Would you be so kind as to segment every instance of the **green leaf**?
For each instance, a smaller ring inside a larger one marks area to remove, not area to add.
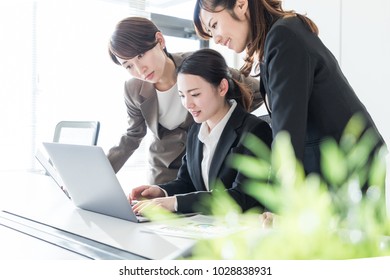
[[[253,197],[258,201],[271,212],[279,213],[281,208],[280,189],[275,186],[271,186],[268,184],[251,180],[247,181],[243,187],[248,194]]]
[[[383,145],[374,158],[373,161],[370,171],[369,176],[369,185],[378,186],[385,186],[386,172],[386,157],[388,152],[386,147],[384,146]],[[390,174],[387,175],[390,176]]]
[[[269,147],[260,139],[256,136],[250,133],[249,132],[244,139],[244,146],[251,151],[254,155],[260,159],[262,159],[265,161],[270,162],[271,152]]]
[[[338,147],[337,142],[333,139],[328,139],[322,143],[320,147],[321,153],[321,170],[325,178],[331,185],[336,186],[341,186],[343,182],[345,182],[348,172],[347,163],[344,155],[342,151]]]
[[[345,128],[343,133],[343,137],[346,136],[350,137],[352,136],[355,140],[359,139],[363,132],[365,127],[366,123],[365,119],[363,115],[359,113],[357,113],[350,119]]]
[[[228,158],[228,163],[234,168],[249,178],[256,179],[266,180],[270,175],[270,165],[264,161],[261,160],[254,157],[240,154],[234,154]]]

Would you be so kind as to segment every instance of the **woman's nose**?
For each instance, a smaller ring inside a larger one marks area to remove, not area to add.
[[[146,67],[143,65],[139,63],[135,64],[134,66],[137,72],[141,77],[145,72]]]
[[[191,102],[191,98],[185,97],[183,101],[185,108],[190,109],[194,107],[194,105],[192,101]]]
[[[213,37],[215,45],[216,44],[220,44],[222,40],[222,36],[218,35],[219,34],[214,34]]]

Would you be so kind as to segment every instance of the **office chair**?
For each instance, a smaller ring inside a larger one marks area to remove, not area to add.
[[[56,125],[54,133],[53,142],[63,143],[67,144],[90,145],[97,145],[100,127],[100,121],[61,121]],[[45,169],[45,175],[50,175],[62,188],[63,184],[53,167],[52,161],[46,156],[38,149],[35,156],[37,159]]]
[[[99,133],[100,127],[100,121],[61,121],[56,125],[53,140],[53,142],[57,142],[69,144],[92,145],[96,145],[98,140]]]

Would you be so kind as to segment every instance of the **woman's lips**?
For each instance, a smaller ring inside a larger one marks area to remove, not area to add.
[[[230,48],[230,44],[231,40],[230,38],[224,42],[223,45],[228,47],[229,48]]]
[[[200,111],[190,111],[190,113],[191,113],[193,117],[198,117],[200,115]]]
[[[145,80],[152,80],[154,76],[154,72],[153,72],[149,74],[145,77]]]

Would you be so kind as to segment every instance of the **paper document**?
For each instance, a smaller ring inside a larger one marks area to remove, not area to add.
[[[151,224],[145,227],[142,231],[164,235],[187,238],[196,239],[203,239],[219,237],[231,234],[238,231],[246,229],[243,227],[229,227],[228,225],[224,224],[210,216],[198,215],[186,218],[178,219],[162,224]]]

